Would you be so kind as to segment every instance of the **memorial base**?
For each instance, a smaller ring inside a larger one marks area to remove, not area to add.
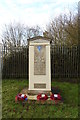
[[[43,93],[48,94],[46,95],[50,95],[51,90],[28,90],[28,95],[37,95]]]

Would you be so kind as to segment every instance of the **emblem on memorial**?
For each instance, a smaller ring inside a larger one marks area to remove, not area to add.
[[[41,46],[37,46],[39,53],[41,49]]]

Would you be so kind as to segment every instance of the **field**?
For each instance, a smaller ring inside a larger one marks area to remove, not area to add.
[[[78,118],[78,87],[77,83],[73,84],[75,83],[61,82],[52,82],[52,87],[58,87],[60,89],[62,97],[63,97],[63,104],[54,104],[56,105],[50,104],[51,105],[47,104],[36,104],[35,101],[33,101],[29,103],[26,101],[27,102],[23,102],[15,103],[15,97],[21,90],[27,86],[28,86],[28,81],[26,80],[21,79],[19,80],[16,79],[12,80],[4,79],[6,80],[2,80],[2,117],[5,118]]]

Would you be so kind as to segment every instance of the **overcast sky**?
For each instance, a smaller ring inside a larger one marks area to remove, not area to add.
[[[61,13],[65,13],[64,12],[68,13],[70,11],[68,10],[75,11],[78,9],[76,8],[79,0],[0,0],[0,34],[2,31],[2,27],[4,24],[8,24],[15,21],[24,24],[31,26],[36,25],[42,26],[40,27],[44,28],[46,27],[46,23],[47,25],[51,19],[57,16]]]

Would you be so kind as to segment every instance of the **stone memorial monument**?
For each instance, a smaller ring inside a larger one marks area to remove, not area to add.
[[[50,55],[50,39],[48,39],[44,37],[38,36],[39,37],[35,37],[28,40],[29,42],[28,41],[29,45],[29,87],[28,91],[31,93],[34,93],[35,90],[37,93],[41,92],[39,93],[44,92],[50,92],[51,90],[51,70]]]

